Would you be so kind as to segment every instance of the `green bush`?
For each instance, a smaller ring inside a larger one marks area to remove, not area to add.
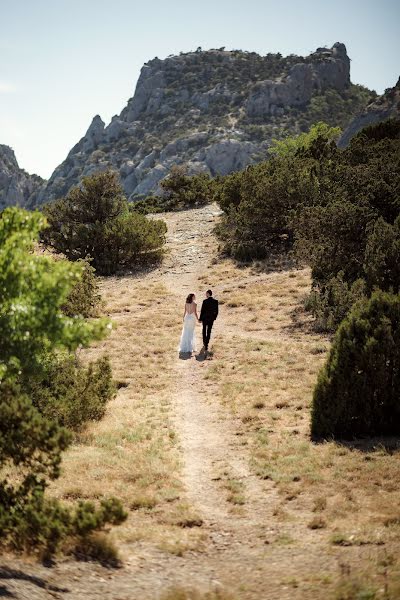
[[[358,296],[344,291],[345,286],[350,291],[357,281],[364,280],[367,295],[377,288],[398,293],[400,285],[400,121],[390,120],[363,130],[344,151],[336,149],[329,157],[322,157],[316,176],[318,184],[319,193],[305,200],[293,211],[290,222],[294,232],[296,256],[311,266],[315,301],[313,311],[317,316],[317,325],[321,323],[321,310],[324,314],[322,320],[326,323],[330,320],[330,328],[337,326],[343,309],[349,310],[352,302],[345,300],[356,300]],[[342,293],[332,293],[332,282],[336,282],[340,273]]]
[[[69,432],[56,421],[48,418],[37,409],[27,391],[27,383],[46,378],[46,365],[48,361],[54,363],[59,352],[71,353],[81,346],[88,346],[93,340],[103,338],[107,329],[107,320],[86,320],[81,316],[67,317],[61,310],[72,288],[78,282],[83,266],[32,253],[40,231],[47,224],[42,215],[8,207],[0,216],[0,489],[0,547],[23,551],[37,550],[44,555],[51,555],[64,543],[73,541],[102,528],[108,523],[120,523],[126,516],[118,500],[103,500],[99,507],[86,503],[71,508],[46,498],[45,491],[48,484],[59,476],[62,452],[67,448],[71,438]],[[111,382],[108,363],[101,362],[82,373],[87,383],[98,396],[98,407],[93,407],[94,413],[101,410],[100,403],[109,393]],[[64,401],[59,384],[57,391],[59,404]],[[56,390],[56,382],[48,379],[49,386]],[[53,377],[62,379],[62,374],[54,370]],[[50,407],[45,405],[43,412],[49,411]],[[74,392],[65,390],[66,397]],[[83,394],[83,384],[77,380]],[[72,378],[71,365],[68,372]],[[46,393],[43,385],[42,395]]]
[[[134,199],[130,202],[129,207],[130,212],[137,212],[144,215],[166,212],[174,209],[167,205],[164,200],[162,196],[149,196],[144,198]]]
[[[61,310],[73,286],[79,281],[83,268],[81,264],[72,264],[64,260],[55,261],[50,257],[34,255],[32,249],[40,231],[47,224],[41,213],[32,213],[20,209],[8,208],[0,216],[0,380],[8,380],[19,374],[24,377],[41,370],[43,356],[57,348],[64,348],[71,352],[81,346],[87,347],[93,340],[103,338],[107,330],[107,321],[103,319],[89,321],[80,316],[68,317],[62,314]]]
[[[163,203],[167,210],[198,206],[204,205],[212,201],[214,192],[213,187],[213,183],[208,174],[203,173],[190,176],[188,175],[185,166],[175,166],[172,167],[168,176],[161,181],[161,186],[163,193]]]
[[[344,438],[389,434],[398,435],[400,431],[400,296],[379,291],[374,293],[370,299],[355,305],[338,329],[326,364],[320,372],[313,397],[311,431],[313,436],[327,438],[331,437]]]
[[[387,291],[400,292],[400,215],[392,225],[388,223],[381,217],[374,223],[367,239],[364,258],[364,270],[367,283],[370,290],[376,287]]]
[[[354,303],[362,299],[366,296],[366,284],[363,279],[359,279],[351,284],[347,283],[343,278],[342,270],[337,276],[332,278],[326,283],[322,289],[313,289],[305,302],[305,309],[311,312],[315,318],[315,329],[319,331],[334,331],[345,317],[352,307]]]
[[[332,137],[337,136],[337,130],[319,124],[307,134],[303,134],[291,142],[289,139],[275,145],[272,159],[248,167],[243,171],[218,179],[215,184],[217,188],[216,198],[225,214],[217,231],[224,244],[224,250],[236,258],[248,260],[263,258],[276,251],[289,250],[293,246],[294,232],[292,218],[292,213],[306,202],[311,204],[315,203],[322,192],[318,179],[321,157],[332,152]]]
[[[45,205],[44,212],[48,219],[49,227],[43,232],[42,237],[45,243],[74,261],[90,257],[92,265],[99,274],[109,275],[128,267],[137,267],[160,258],[163,252],[162,247],[165,242],[166,224],[159,220],[149,220],[143,215],[129,211],[129,205],[115,172],[107,171],[83,178],[82,185],[71,190],[66,198]]]
[[[71,508],[62,505],[58,500],[46,498],[43,490],[39,485],[28,490],[26,488],[13,496],[11,502],[0,502],[0,529],[1,535],[0,548],[8,548],[18,552],[35,552],[45,559],[49,558],[59,550],[71,551],[82,556],[86,549],[85,557],[103,562],[105,555],[99,550],[96,555],[91,542],[94,533],[101,531],[108,525],[117,525],[122,523],[127,516],[119,501],[113,498],[101,500],[100,505],[96,506],[91,502],[79,502],[75,507]],[[0,485],[1,501],[4,489]],[[9,493],[6,500],[10,500]]]
[[[86,318],[91,318],[99,316],[98,314],[101,301],[101,296],[99,292],[99,287],[97,278],[95,274],[95,270],[88,261],[83,259],[78,261],[83,267],[81,277],[74,285],[68,295],[65,304],[61,307],[64,314],[70,317],[79,315]]]
[[[49,355],[43,362],[43,368],[41,372],[24,383],[23,388],[29,395],[33,404],[42,415],[69,429],[79,430],[90,420],[99,420],[105,413],[106,405],[115,395],[115,386],[112,379],[111,367],[107,357],[103,357],[85,367],[81,363],[78,358],[70,355]]]

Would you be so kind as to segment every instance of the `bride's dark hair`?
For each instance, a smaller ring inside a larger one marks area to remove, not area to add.
[[[195,295],[194,293],[191,293],[187,296],[186,303],[191,304]]]

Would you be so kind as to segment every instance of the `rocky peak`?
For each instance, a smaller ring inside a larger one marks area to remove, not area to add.
[[[37,193],[45,181],[36,175],[30,175],[25,171],[19,167],[14,151],[9,146],[0,144],[0,210],[11,205],[28,206],[35,204]]]
[[[234,74],[235,70],[243,70],[240,58],[236,51],[213,50],[205,52],[193,52],[177,56],[168,57],[163,61],[157,58],[144,65],[137,83],[135,93],[121,114],[121,119],[130,122],[159,112],[164,115],[169,113],[169,106],[182,102],[204,112],[209,112],[213,104],[220,102],[232,102],[237,87]],[[262,57],[253,53],[247,53],[251,65],[248,71],[249,78],[245,85],[249,92],[248,111],[249,116],[264,116],[276,113],[280,106],[299,106],[308,102],[315,90],[323,91],[330,87],[343,91],[350,83],[350,61],[344,44],[336,43],[331,49],[319,48],[307,58],[299,57],[289,57],[279,65],[278,55],[269,55]],[[222,82],[218,77],[225,71],[229,71],[232,76],[224,77]],[[187,74],[191,72],[196,74],[196,86]]]
[[[19,169],[17,160],[15,156],[14,150],[10,147],[6,145],[2,144],[0,144],[0,163],[3,167],[7,164],[10,168],[11,167]]]
[[[186,165],[189,173],[225,174],[265,158],[272,139],[305,131],[315,122],[322,119],[333,125],[345,126],[359,108],[364,106],[371,92],[350,83],[350,61],[344,44],[336,43],[330,48],[319,48],[309,56],[283,56],[279,53],[268,53],[264,57],[254,52],[221,49],[201,50],[170,56],[162,60],[156,57],[143,65],[133,96],[119,115],[115,115],[107,127],[97,114],[85,134],[69,153],[65,161],[57,168],[38,196],[38,204],[63,196],[86,175],[99,170],[110,168],[118,170],[126,193],[131,200],[150,193],[158,193],[160,182],[175,164]]]

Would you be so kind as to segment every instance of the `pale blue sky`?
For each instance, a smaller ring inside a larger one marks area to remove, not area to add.
[[[133,92],[142,64],[155,56],[163,58],[170,54],[195,49],[200,45],[204,49],[224,46],[228,49],[237,48],[262,53],[273,52],[307,54],[318,46],[331,45],[337,41],[345,42],[351,60],[351,77],[353,82],[363,84],[380,92],[394,85],[399,75],[400,38],[399,34],[400,4],[397,0],[224,0],[76,0],[0,0],[0,141],[13,147],[21,167],[47,178],[85,132],[94,114],[99,114],[107,122],[122,109]]]

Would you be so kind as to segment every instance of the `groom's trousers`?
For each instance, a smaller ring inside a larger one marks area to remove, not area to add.
[[[208,347],[210,339],[212,327],[213,325],[213,321],[205,322],[203,321],[202,325],[203,327],[202,331],[203,337],[203,343],[206,348]]]

